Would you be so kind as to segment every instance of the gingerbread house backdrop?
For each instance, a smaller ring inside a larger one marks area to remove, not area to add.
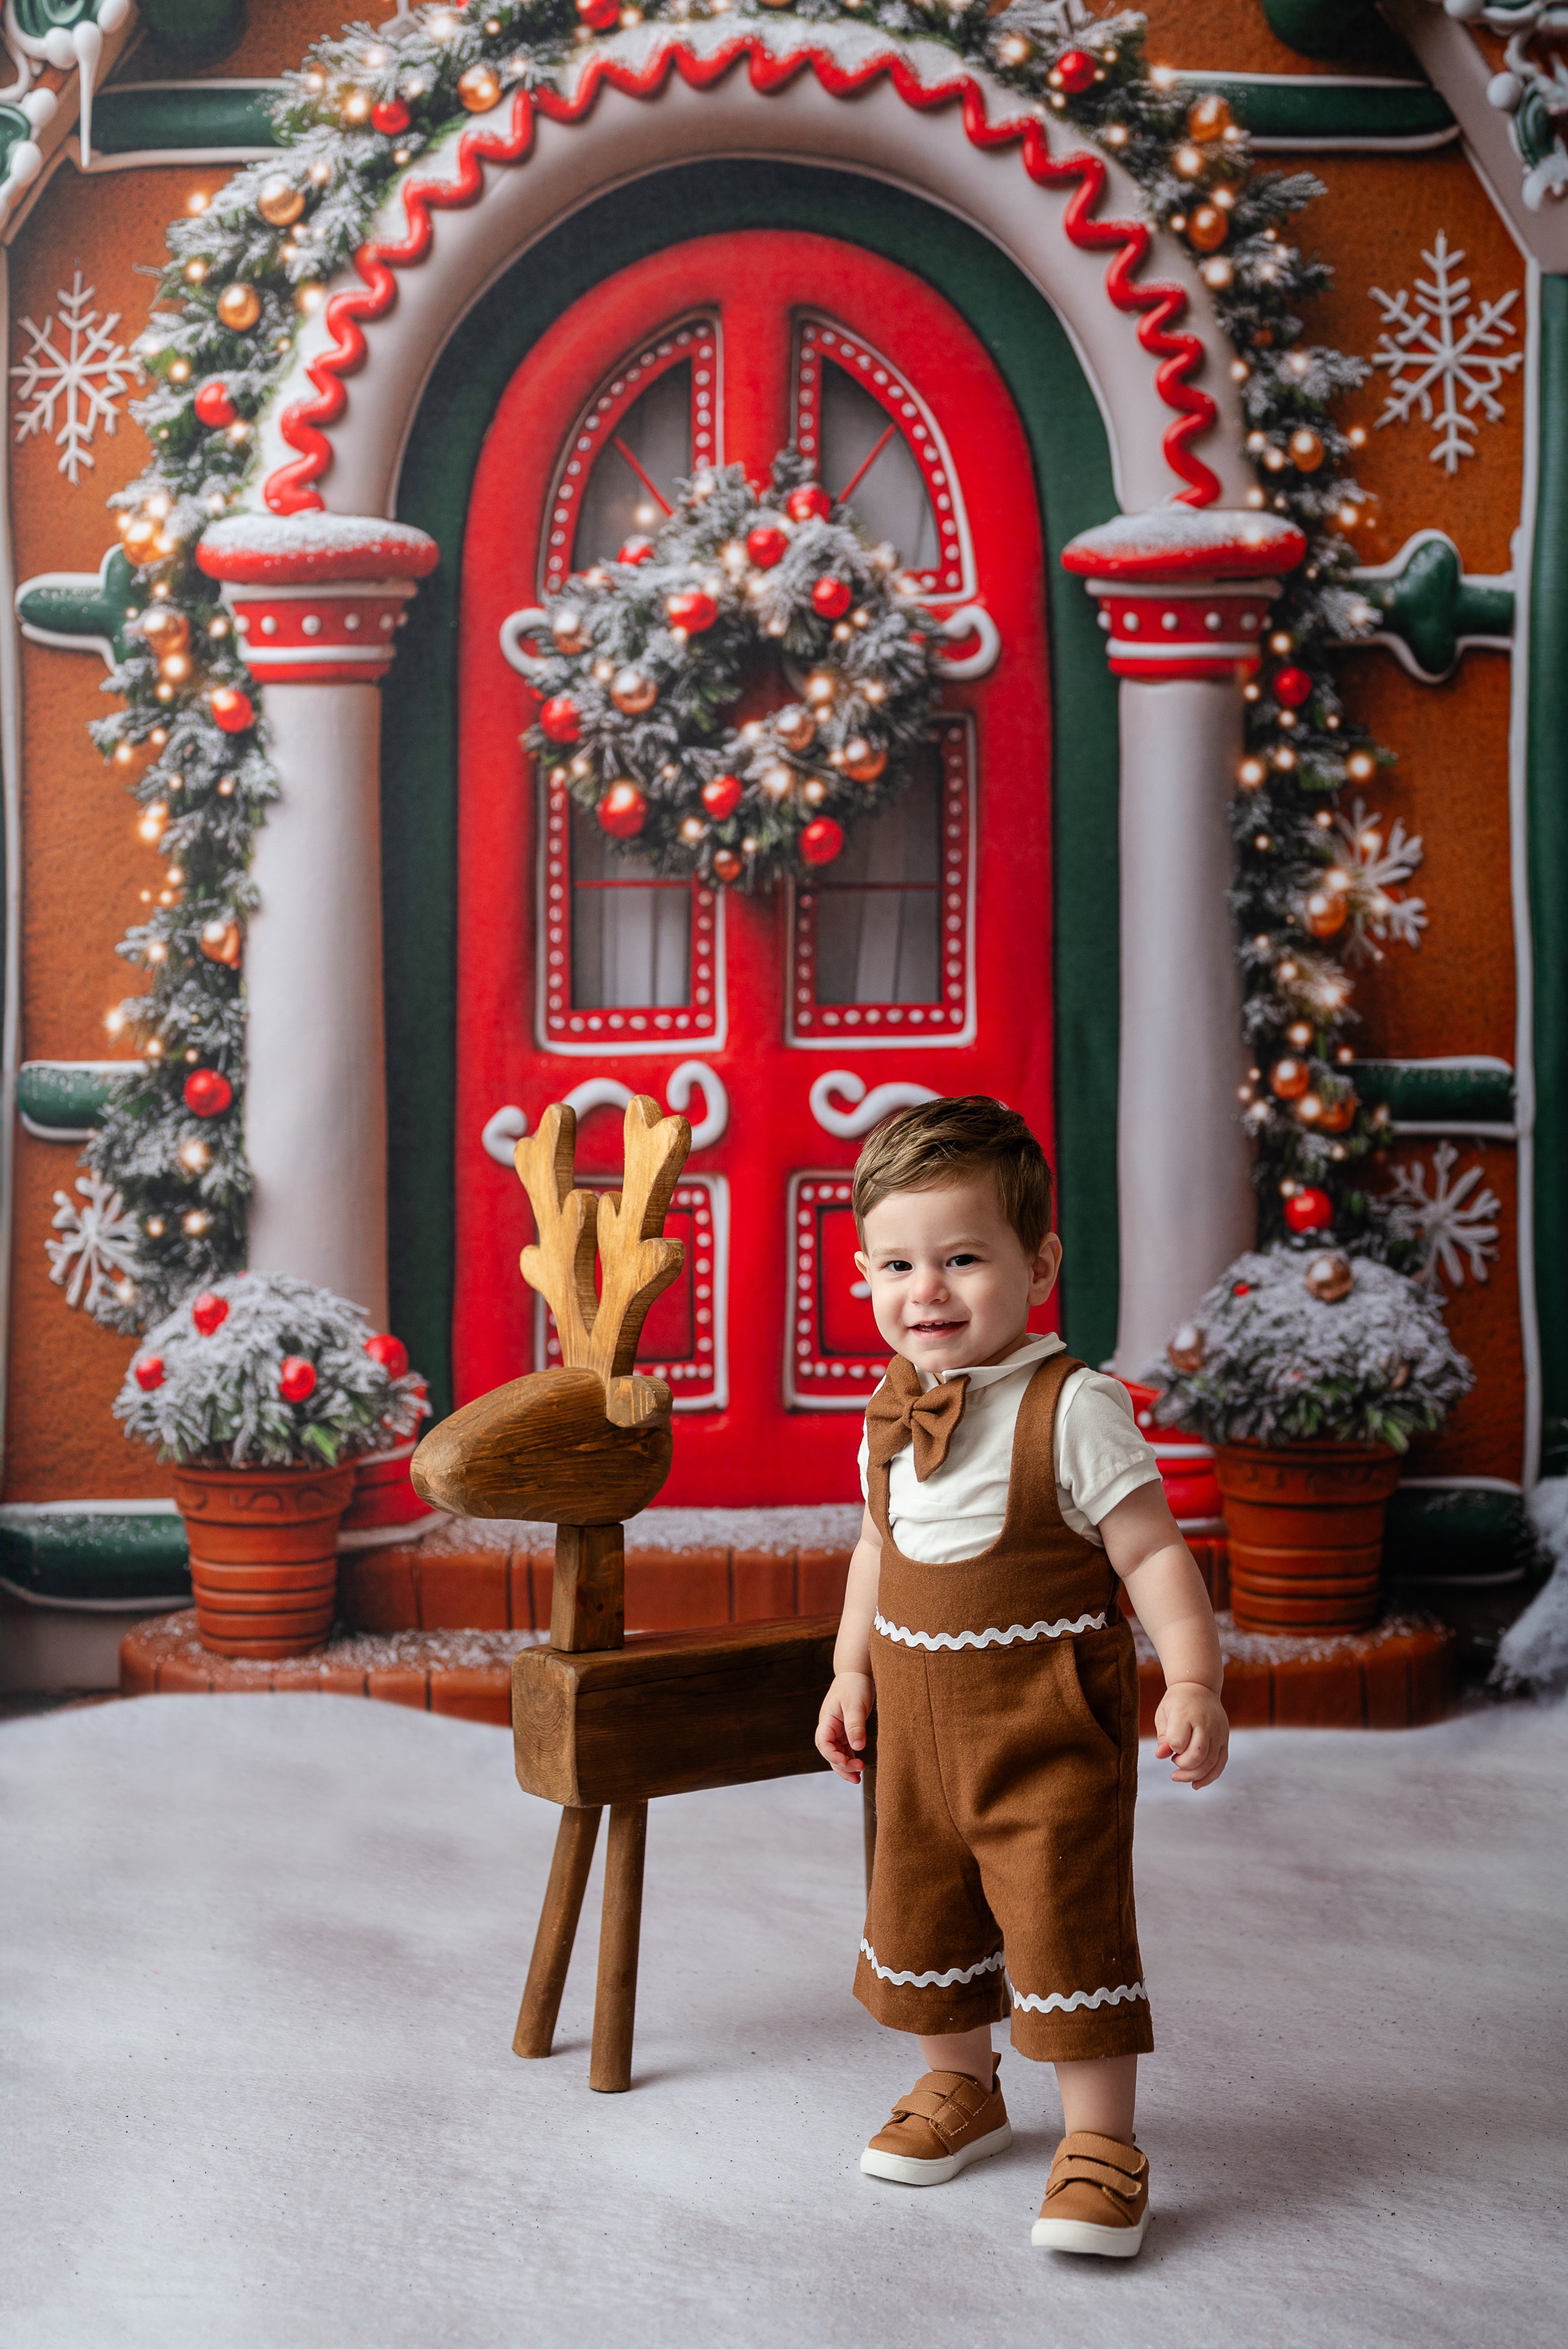
[[[553,1099],[574,1102],[586,1167],[614,1165],[621,1106],[644,1091],[692,1117],[695,1146],[674,1207],[687,1269],[649,1321],[643,1354],[676,1392],[675,1506],[770,1512],[852,1502],[858,1417],[882,1360],[853,1263],[847,1180],[860,1137],[889,1108],[934,1092],[994,1091],[1028,1112],[1057,1166],[1068,1346],[1135,1377],[1253,1230],[1398,1199],[1479,1381],[1439,1439],[1412,1453],[1394,1516],[1394,1565],[1429,1605],[1526,1590],[1521,1496],[1568,1464],[1564,433],[1568,431],[1568,181],[1544,0],[1152,0],[1146,31],[1069,0],[985,5],[524,5],[386,12],[274,104],[341,16],[329,0],[7,0],[0,155],[6,383],[0,616],[5,797],[5,1579],[8,1626],[119,1619],[182,1588],[168,1479],[109,1414],[158,1269],[235,1260],[325,1281],[404,1338],[439,1412],[552,1355],[552,1330],[512,1269],[528,1228],[510,1148]],[[565,583],[655,525],[681,481],[739,462],[758,479],[786,447],[889,548],[941,637],[939,716],[904,793],[820,865],[766,889],[716,870],[711,842],[683,876],[623,854],[524,734],[539,711],[518,665]],[[242,171],[259,204],[257,283],[209,287],[234,348],[209,388],[168,356],[157,278]],[[414,1526],[364,1525],[385,1620],[528,1623],[527,1562],[436,1536],[421,1583]],[[167,1165],[81,1165],[125,1069],[169,1037],[184,1071]],[[248,855],[191,931],[175,789],[245,794],[262,762]],[[122,500],[195,398],[219,484],[203,512]],[[746,1612],[740,1516],[642,1608]],[[329,129],[376,196],[348,253],[307,208]],[[216,597],[196,643],[149,630],[157,557],[181,546]],[[1234,217],[1227,153],[1322,182],[1307,209]],[[234,771],[170,778],[181,711],[198,696],[232,736]],[[1268,823],[1294,776],[1314,787],[1322,872],[1306,890]],[[185,956],[201,1014],[151,1036],[119,1004]],[[142,720],[94,748],[126,660],[142,661]],[[453,58],[448,122],[426,135],[431,43]],[[1295,297],[1324,262],[1301,334],[1275,324],[1271,271]]]

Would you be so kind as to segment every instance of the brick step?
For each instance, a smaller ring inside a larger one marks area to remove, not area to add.
[[[518,1649],[542,1643],[542,1634],[527,1628],[340,1631],[319,1655],[279,1662],[220,1658],[200,1646],[193,1609],[139,1625],[121,1642],[122,1694],[309,1692],[360,1696],[503,1726],[510,1723],[511,1667]],[[1415,1618],[1391,1618],[1367,1633],[1339,1638],[1266,1638],[1237,1632],[1228,1613],[1218,1621],[1225,1666],[1223,1698],[1233,1726],[1397,1728],[1439,1721],[1451,1709],[1455,1697],[1454,1634]],[[1148,1639],[1135,1630],[1140,1651],[1140,1732],[1150,1736],[1164,1682]]]

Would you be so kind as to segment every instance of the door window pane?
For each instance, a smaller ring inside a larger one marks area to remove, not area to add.
[[[939,758],[933,746],[899,802],[856,833],[831,869],[831,878],[817,883],[816,1000],[821,1005],[934,1003],[940,997],[941,777]]]
[[[873,543],[886,540],[897,549],[905,567],[916,572],[934,571],[940,558],[937,528],[920,468],[902,431],[877,401],[835,362],[824,359],[821,375],[819,476],[835,500],[848,494],[854,512]]]
[[[593,813],[573,803],[572,813],[572,994],[574,1007],[682,1007],[690,1001],[691,888],[686,881],[659,879],[636,852],[608,838]]]
[[[692,472],[692,366],[689,359],[668,368],[621,417],[598,453],[582,494],[572,560],[572,569],[579,572],[602,560],[612,560],[626,538],[655,527],[673,502],[675,482]]]

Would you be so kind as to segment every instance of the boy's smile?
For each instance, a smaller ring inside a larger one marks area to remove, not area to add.
[[[1028,1312],[1050,1294],[1060,1261],[1060,1242],[1048,1234],[1032,1262],[1002,1211],[995,1177],[988,1173],[934,1189],[893,1193],[879,1202],[865,1217],[863,1250],[855,1260],[870,1285],[878,1330],[890,1346],[928,1374],[962,1370],[1004,1360],[1026,1336]]]

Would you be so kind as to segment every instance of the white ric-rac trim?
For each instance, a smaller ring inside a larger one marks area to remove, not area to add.
[[[989,1957],[966,1967],[954,1967],[944,1971],[929,1971],[921,1973],[889,1969],[880,1963],[871,1944],[863,1937],[859,1947],[879,1978],[899,1986],[946,1988],[964,1983],[1001,1968],[1005,1965],[1005,1952],[998,1951]]]
[[[1006,1630],[992,1628],[979,1633],[968,1631],[957,1635],[913,1630],[889,1622],[880,1612],[874,1617],[873,1629],[894,1642],[932,1651],[986,1648],[1056,1638],[1106,1628],[1107,1617],[1104,1611],[1084,1615],[1074,1620],[1064,1618],[1052,1622],[1041,1620],[1028,1626],[1015,1624]]]
[[[1141,1999],[1147,2002],[1148,1993],[1142,1982],[1112,1989],[1101,1988],[1091,1993],[1080,1990],[1069,1995],[1053,1992],[1042,1998],[1035,1993],[1020,1993],[1008,1977],[1008,1987],[1014,2005],[1019,2009],[1044,2013],[1055,2011],[1067,2013],[1080,2008],[1093,2008]]]

